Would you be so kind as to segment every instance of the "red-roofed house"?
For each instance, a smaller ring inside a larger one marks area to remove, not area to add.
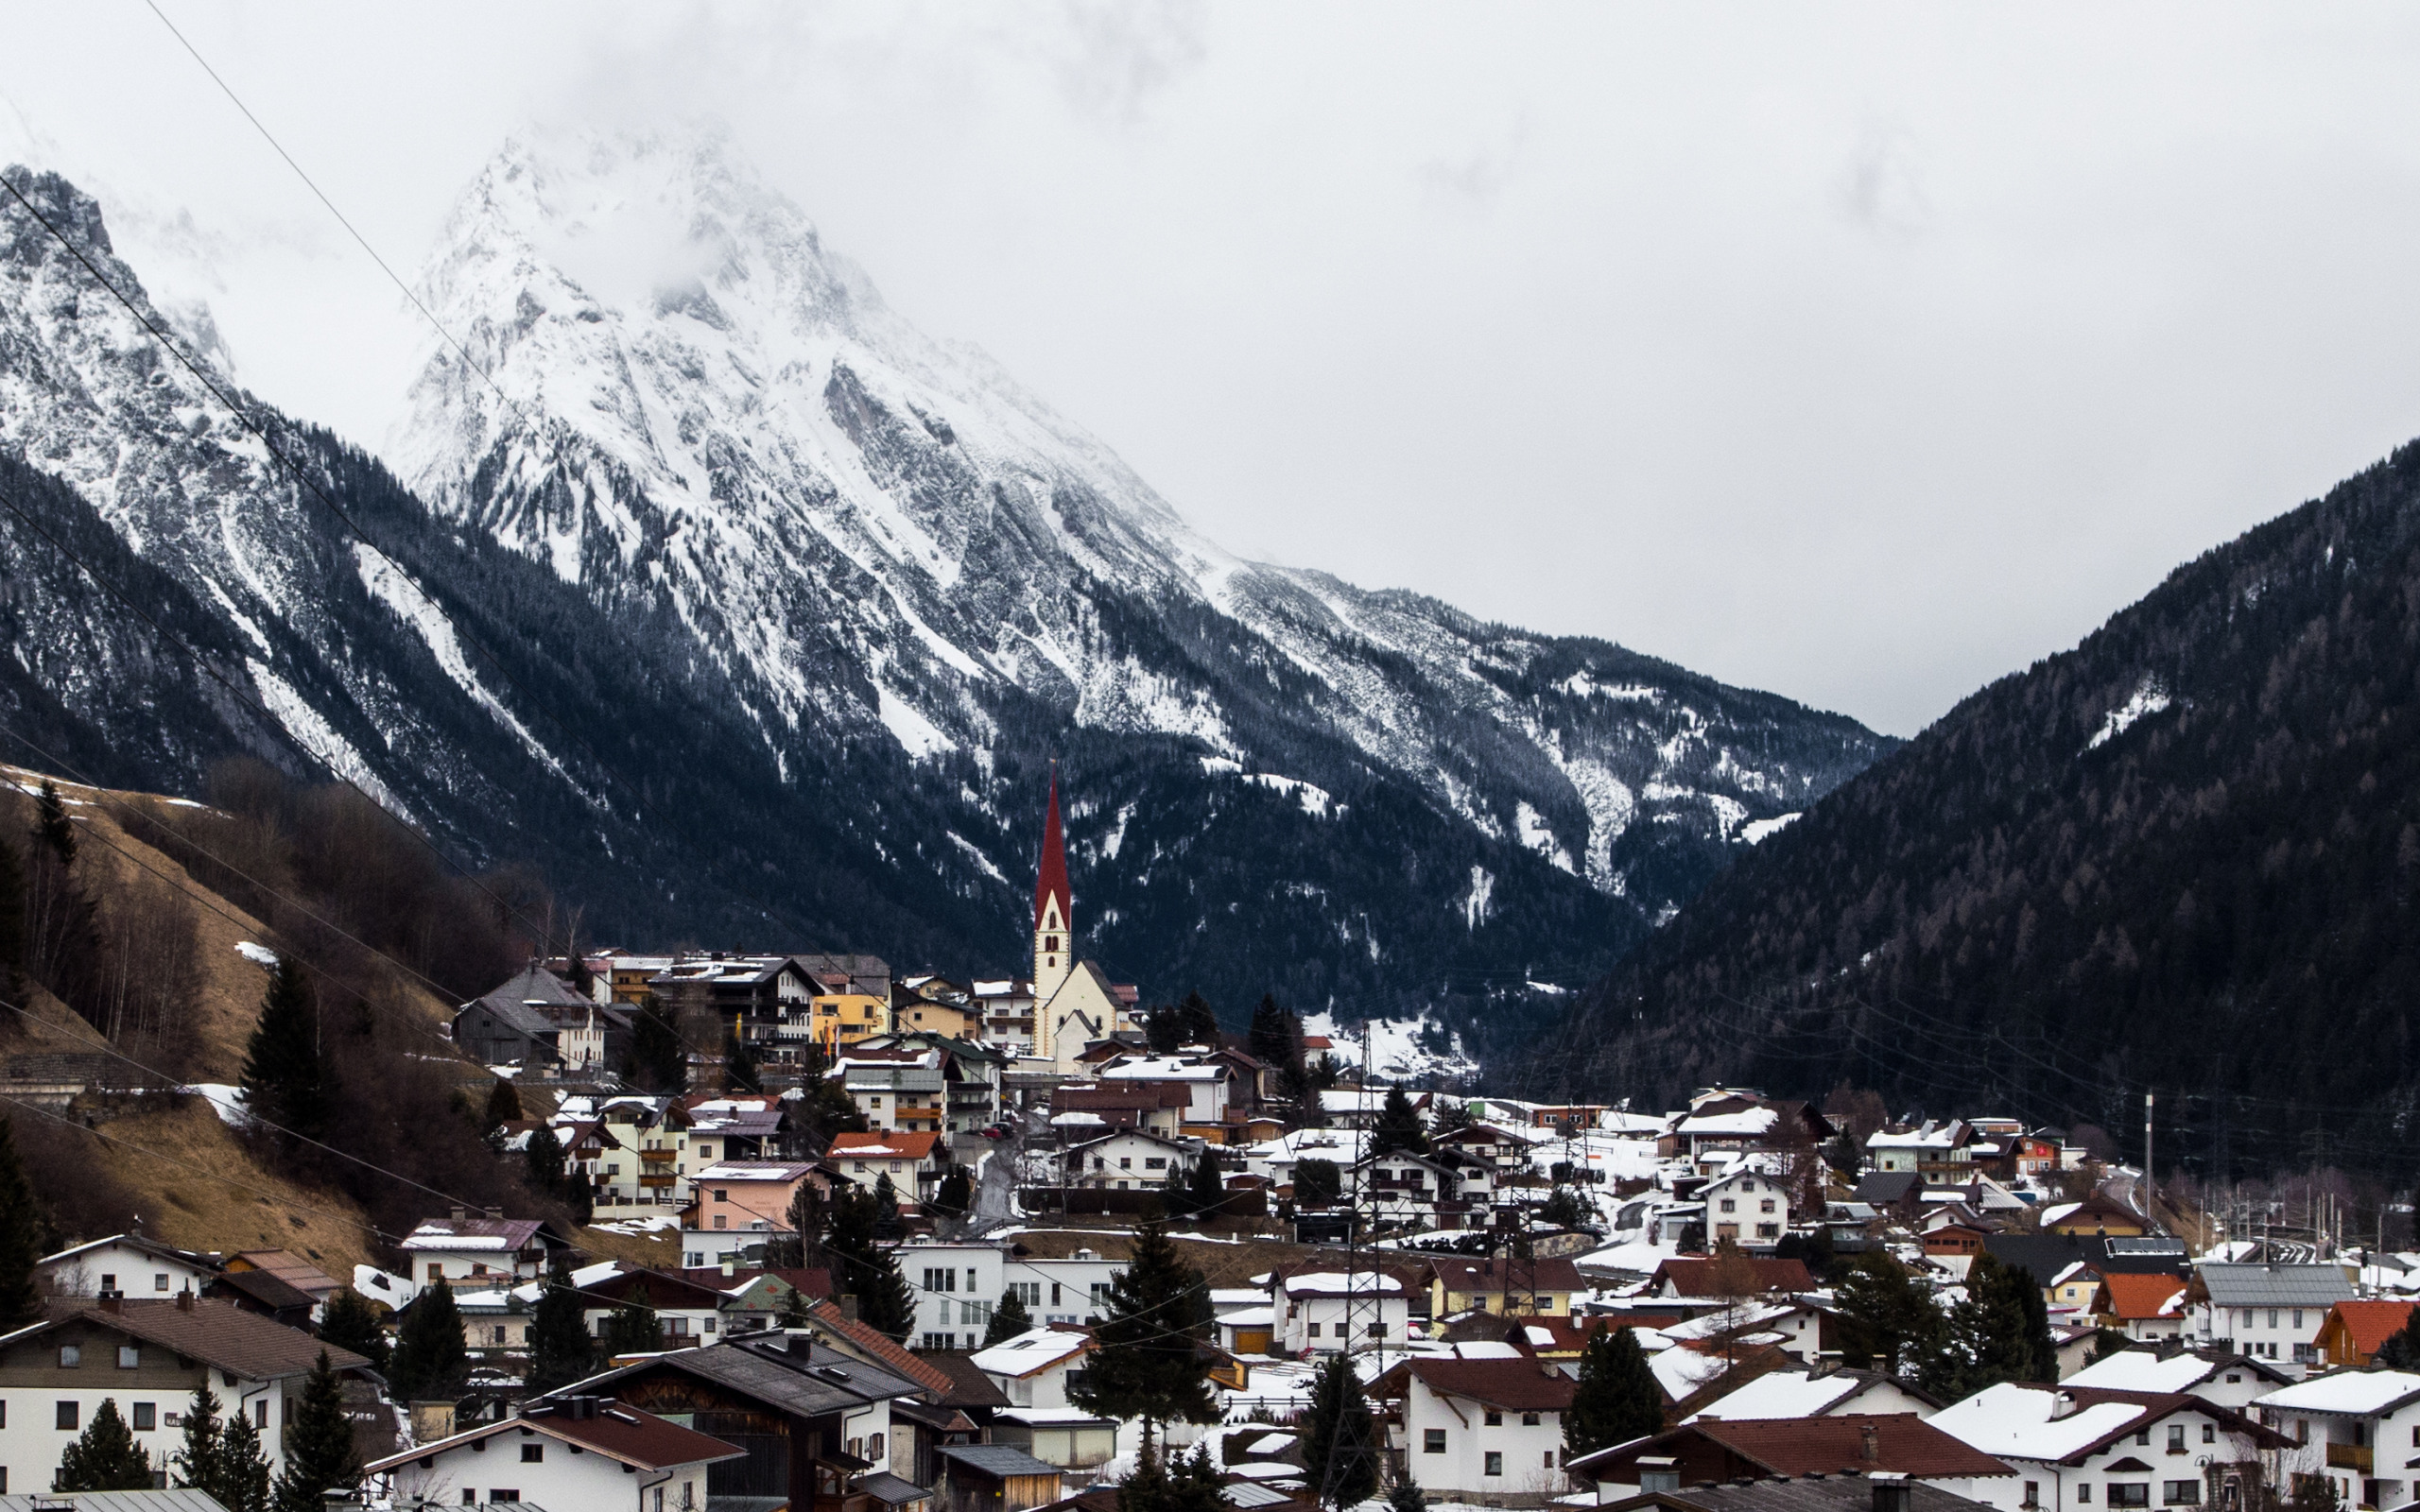
[[[546,1507],[616,1507],[631,1504],[643,1486],[660,1490],[666,1507],[703,1507],[709,1464],[744,1457],[745,1450],[655,1415],[590,1396],[532,1403],[523,1414],[371,1463],[364,1469],[400,1500],[477,1498],[483,1503],[519,1503]]]
[[[2369,1366],[2386,1339],[2405,1328],[2419,1302],[2393,1300],[2353,1300],[2337,1302],[2323,1321],[2313,1348],[2328,1367],[2360,1367]]]
[[[948,1152],[942,1136],[931,1132],[845,1132],[833,1137],[826,1159],[835,1169],[861,1186],[870,1188],[886,1174],[903,1200],[922,1200],[941,1177],[948,1164]]]
[[[1622,1500],[1643,1489],[1642,1473],[1678,1476],[1672,1486],[1816,1476],[1897,1474],[1995,1505],[2013,1506],[2021,1502],[2013,1467],[1932,1426],[1914,1413],[1730,1419],[1711,1416],[1658,1435],[1576,1456],[1569,1469],[1576,1479],[1594,1479],[1600,1504]]]
[[[1687,1300],[1703,1305],[1720,1299],[1724,1280],[1716,1267],[1723,1263],[1713,1257],[1684,1256],[1664,1260],[1651,1279],[1649,1292],[1657,1297]],[[1750,1269],[1759,1295],[1812,1292],[1815,1282],[1801,1260],[1742,1257],[1738,1261]]]
[[[2174,1277],[2158,1273],[2137,1274],[2115,1273],[2103,1276],[2090,1309],[2103,1326],[2121,1330],[2132,1339],[2151,1341],[2178,1337],[2183,1329],[2187,1286]]]

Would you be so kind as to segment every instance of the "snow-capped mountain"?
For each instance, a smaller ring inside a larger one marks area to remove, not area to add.
[[[1736,852],[1890,746],[1850,721],[1720,684],[1611,644],[1483,625],[1430,599],[1240,560],[1202,539],[1111,452],[973,351],[918,334],[714,132],[508,146],[468,187],[426,266],[423,294],[443,328],[385,447],[394,471],[247,400],[374,544],[288,483],[262,448],[21,210],[0,211],[0,450],[60,485],[32,491],[151,581],[213,662],[254,693],[268,721],[147,640],[106,672],[52,678],[94,634],[94,592],[38,566],[43,546],[1,518],[21,678],[0,687],[125,779],[190,789],[213,752],[244,748],[295,765],[298,742],[475,859],[534,859],[612,933],[867,948],[967,971],[1013,964],[1046,758],[1063,760],[1080,918],[1093,951],[1158,997],[1199,984],[1236,1012],[1267,988],[1354,1018],[1485,982],[1580,981],[1675,908]],[[98,206],[50,178],[37,199],[141,303],[135,272],[111,259]]]

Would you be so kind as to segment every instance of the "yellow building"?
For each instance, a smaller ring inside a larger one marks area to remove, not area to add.
[[[812,1000],[811,1037],[829,1054],[891,1028],[887,1004],[882,1000],[860,992],[818,996]]]

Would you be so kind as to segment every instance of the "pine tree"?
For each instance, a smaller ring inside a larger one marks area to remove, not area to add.
[[[2003,1264],[1988,1254],[1978,1254],[1966,1276],[1967,1298],[1954,1308],[1949,1321],[1947,1347],[1938,1351],[1933,1367],[1925,1377],[1928,1388],[1958,1399],[2003,1383],[2049,1383],[2057,1381],[2056,1347],[2050,1336],[2042,1291],[2026,1269]]]
[[[593,1370],[593,1349],[583,1314],[582,1298],[575,1284],[567,1254],[558,1251],[551,1261],[548,1277],[536,1308],[530,1329],[531,1354],[527,1382],[527,1391],[533,1395],[550,1391],[584,1378]]]
[[[181,1448],[170,1456],[178,1485],[216,1495],[224,1474],[221,1423],[218,1417],[219,1402],[205,1378],[185,1413]]]
[[[1572,1403],[1563,1418],[1567,1458],[1660,1431],[1663,1415],[1663,1393],[1631,1328],[1594,1330],[1582,1349]]]
[[[485,1104],[484,1126],[491,1135],[509,1123],[521,1121],[525,1115],[515,1084],[511,1078],[499,1076],[493,1083]]]
[[[271,1512],[271,1469],[260,1439],[258,1426],[239,1409],[230,1415],[220,1437],[218,1484],[204,1487],[230,1512]]]
[[[1181,1044],[1199,1044],[1214,1050],[1219,1047],[1221,1037],[1217,1013],[1199,989],[1188,992],[1176,1010]]]
[[[560,1193],[563,1184],[565,1161],[562,1146],[550,1128],[543,1125],[531,1132],[525,1150],[525,1157],[530,1181],[540,1192],[551,1194]]]
[[[360,1483],[362,1471],[354,1446],[353,1427],[344,1411],[341,1385],[323,1349],[306,1381],[294,1421],[286,1430],[284,1471],[277,1479],[274,1501],[276,1512],[323,1512],[325,1492],[339,1488],[352,1488]]]
[[[900,1199],[888,1173],[878,1175],[873,1193],[873,1234],[878,1238],[894,1239],[900,1237],[904,1230],[900,1211]]]
[[[953,1163],[938,1184],[930,1207],[936,1214],[953,1218],[962,1216],[971,1205],[973,1197],[973,1181],[966,1167]]]
[[[1303,1054],[1299,1021],[1278,1005],[1272,996],[1265,996],[1255,1008],[1247,1032],[1247,1045],[1251,1056],[1280,1074],[1301,1067]]]
[[[449,1285],[441,1277],[421,1293],[404,1312],[388,1373],[394,1397],[398,1401],[448,1399],[458,1396],[469,1372],[463,1324]]]
[[[724,1072],[726,1088],[733,1092],[756,1093],[763,1091],[759,1055],[752,1044],[740,1039],[735,1030],[726,1038],[724,1049]]]
[[[105,1399],[80,1435],[64,1449],[55,1488],[60,1491],[91,1491],[148,1489],[153,1484],[148,1457],[135,1441],[112,1397]]]
[[[349,1287],[338,1290],[327,1302],[317,1334],[323,1343],[353,1351],[370,1360],[383,1375],[389,1361],[389,1347],[377,1312],[368,1300]]]
[[[1386,1499],[1388,1512],[1425,1512],[1426,1504],[1424,1495],[1417,1484],[1408,1477],[1396,1477],[1388,1489]]]
[[[1351,1357],[1341,1352],[1324,1356],[1314,1379],[1311,1403],[1299,1421],[1302,1455],[1308,1474],[1306,1486],[1319,1503],[1340,1508],[1350,1507],[1370,1497],[1378,1487],[1380,1456],[1375,1425]]]
[[[1843,1325],[1843,1362],[1854,1367],[1875,1369],[1888,1375],[1913,1376],[1938,1353],[1945,1324],[1940,1309],[1896,1261],[1885,1253],[1874,1252],[1859,1257],[1849,1265],[1837,1289],[1837,1309]]]
[[[1221,1211],[1226,1196],[1223,1174],[1214,1155],[1206,1147],[1188,1174],[1184,1194],[1184,1206],[1189,1214],[1198,1218],[1214,1216]]]
[[[678,1094],[687,1089],[687,1054],[669,1010],[654,993],[648,993],[634,1017],[627,1074],[642,1090],[660,1094]]]
[[[44,1310],[34,1270],[43,1253],[40,1217],[34,1194],[13,1142],[12,1119],[0,1112],[0,1334],[42,1319]]]
[[[1151,1010],[1144,1024],[1147,1047],[1154,1054],[1163,1056],[1174,1054],[1184,1042],[1183,1025],[1174,1005],[1161,1005]],[[1126,1491],[1121,1487],[1121,1499]]]
[[[666,1346],[660,1321],[651,1304],[651,1292],[644,1276],[635,1281],[623,1302],[606,1320],[602,1352],[608,1356],[661,1352]]]
[[[1168,1512],[1228,1512],[1231,1506],[1224,1490],[1224,1476],[1221,1468],[1211,1459],[1207,1445],[1197,1445],[1191,1453],[1173,1456],[1168,1463]]]
[[[1324,1208],[1334,1204],[1341,1193],[1341,1174],[1337,1162],[1325,1159],[1310,1158],[1297,1160],[1293,1175],[1294,1202],[1298,1208]]]
[[[1005,1293],[988,1323],[980,1347],[987,1349],[1031,1330],[1033,1326],[1031,1315],[1017,1289],[1013,1286]]]
[[[1398,1084],[1389,1090],[1380,1112],[1372,1128],[1369,1149],[1373,1157],[1400,1151],[1423,1155],[1428,1153],[1429,1145],[1425,1128],[1403,1088]]]
[[[61,865],[72,865],[76,858],[78,844],[73,822],[66,813],[54,782],[47,778],[42,782],[37,800],[37,819],[32,832],[36,839],[50,850]]]
[[[282,954],[271,976],[242,1071],[244,1104],[249,1112],[295,1135],[310,1139],[324,1137],[332,1106],[328,1072],[320,1053],[317,1012],[298,962],[290,954]]]
[[[1088,1359],[1080,1385],[1070,1384],[1069,1395],[1080,1406],[1115,1419],[1141,1418],[1149,1443],[1154,1424],[1178,1419],[1200,1423],[1215,1422],[1218,1411],[1201,1358],[1211,1333],[1213,1316],[1207,1285],[1201,1272],[1185,1264],[1166,1234],[1164,1217],[1155,1207],[1147,1209],[1135,1237],[1126,1271],[1110,1287],[1107,1316],[1094,1329],[1095,1351]]]
[[[884,1175],[872,1191],[842,1189],[832,1199],[823,1252],[832,1268],[836,1289],[857,1298],[858,1317],[902,1344],[914,1327],[914,1297],[897,1267],[896,1255],[878,1241],[884,1227],[897,1228],[896,1200]]]
[[[1119,1483],[1115,1491],[1117,1512],[1170,1512],[1172,1494],[1170,1480],[1156,1448],[1147,1439],[1139,1450],[1134,1470]]]

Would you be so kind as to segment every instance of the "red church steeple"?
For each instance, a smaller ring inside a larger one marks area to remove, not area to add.
[[[1035,927],[1038,933],[1046,929],[1056,933],[1066,932],[1072,920],[1071,895],[1063,850],[1063,840],[1054,763],[1035,895]],[[1050,905],[1055,899],[1055,916]]]

